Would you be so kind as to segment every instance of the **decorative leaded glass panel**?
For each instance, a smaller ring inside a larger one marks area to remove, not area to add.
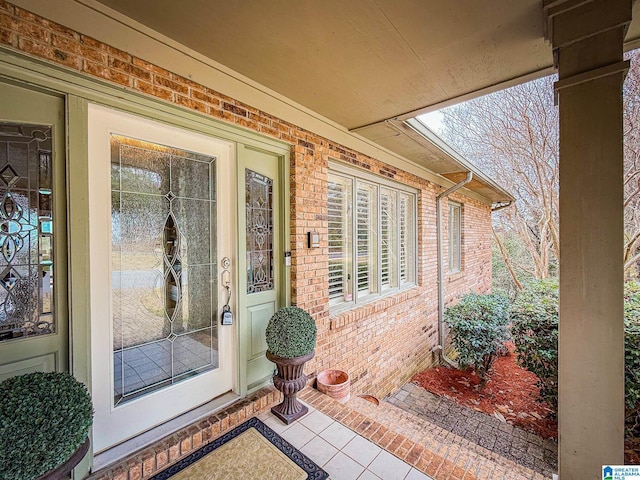
[[[215,158],[117,135],[111,135],[112,183],[112,293],[114,327],[114,405],[170,385],[181,380],[218,367],[217,321],[217,284],[215,236],[216,209],[215,202]]]
[[[0,123],[0,341],[23,337],[54,333],[56,328],[54,316],[53,293],[53,187],[51,127],[8,123]]]
[[[248,294],[271,290],[274,288],[273,255],[273,179],[248,169],[245,175],[246,201],[246,222],[247,290]]]

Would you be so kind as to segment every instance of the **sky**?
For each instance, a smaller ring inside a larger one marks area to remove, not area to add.
[[[443,118],[443,114],[438,110],[424,115],[418,116],[418,119],[428,126],[431,130],[440,136],[442,136],[443,124],[442,125]]]

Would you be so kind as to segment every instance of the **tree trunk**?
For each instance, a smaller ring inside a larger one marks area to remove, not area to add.
[[[523,286],[518,279],[515,271],[512,265],[510,258],[496,232],[492,226],[492,232],[504,262],[510,274],[515,285],[518,290],[523,290]]]

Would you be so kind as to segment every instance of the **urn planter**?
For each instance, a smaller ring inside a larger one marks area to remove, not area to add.
[[[271,409],[272,413],[284,423],[289,424],[307,413],[309,409],[297,400],[297,393],[305,387],[307,378],[303,371],[305,363],[313,358],[315,354],[315,350],[317,329],[313,318],[307,311],[295,306],[281,308],[271,317],[265,331],[267,347],[266,358],[277,365],[277,372],[273,378],[274,386],[284,394],[283,402]]]
[[[307,381],[307,377],[304,373],[303,369],[306,362],[314,357],[315,350],[305,355],[291,358],[282,357],[274,355],[267,351],[267,358],[277,365],[277,373],[273,378],[274,386],[282,393],[284,397],[282,402],[271,409],[272,413],[286,424],[289,424],[306,414],[308,412],[308,408],[297,400],[297,393],[305,387]]]

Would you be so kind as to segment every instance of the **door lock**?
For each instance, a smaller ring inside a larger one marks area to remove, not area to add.
[[[221,282],[227,293],[227,300],[225,305],[223,306],[221,318],[221,325],[233,325],[233,316],[230,305],[231,297],[231,288],[230,275],[229,269],[231,266],[231,262],[228,257],[224,257],[221,261],[221,265],[223,269],[221,276]]]

